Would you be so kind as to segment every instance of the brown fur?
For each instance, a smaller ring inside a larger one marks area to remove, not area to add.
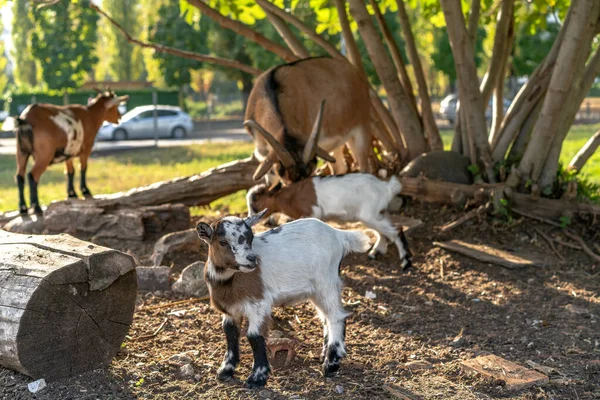
[[[260,260],[258,260],[255,270],[249,273],[237,272],[228,280],[223,282],[211,280],[208,274],[208,262],[206,263],[204,273],[204,278],[207,284],[211,286],[211,303],[213,308],[223,313],[230,314],[229,309],[239,303],[249,299],[258,301],[263,298],[263,284],[260,274]],[[208,257],[212,262],[217,272],[223,272],[227,269],[231,269],[239,271],[239,267],[230,248],[221,246],[219,242],[224,239],[223,232],[220,228],[221,220],[210,225],[213,231],[209,246]]]
[[[370,142],[370,110],[369,85],[346,59],[315,58],[288,65],[276,67],[274,77],[279,87],[277,97],[281,118],[277,113],[268,94],[267,86],[269,82],[271,70],[258,77],[248,100],[245,119],[253,119],[267,130],[280,142],[284,143],[284,132],[302,144],[306,143],[317,115],[320,101],[327,100],[322,122],[319,144],[324,150],[331,151],[344,145],[352,128],[363,127],[365,138],[361,138],[361,144],[352,139],[349,144],[363,172],[367,170],[370,147],[365,145]],[[265,157],[273,151],[261,135],[255,132],[254,137],[257,152]],[[343,160],[334,155],[337,164],[345,164]],[[301,154],[292,154],[296,160],[301,160]]]
[[[281,212],[290,217],[296,219],[306,217],[311,217],[313,212],[312,207],[316,204],[317,200],[313,179],[306,179],[284,187],[273,193],[270,193],[266,190],[255,193],[253,205],[256,210],[268,209],[265,217],[275,212]]]

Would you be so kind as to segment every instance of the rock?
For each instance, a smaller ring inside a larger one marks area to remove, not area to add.
[[[37,234],[42,234],[45,228],[44,219],[42,216],[34,215],[29,216],[19,216],[13,219],[9,222],[4,225],[2,229],[14,233]]]
[[[167,291],[170,289],[169,284],[170,267],[138,267],[136,268],[138,284],[138,290],[153,291]]]
[[[202,243],[194,228],[182,231],[174,232],[163,236],[156,242],[153,253],[151,257],[152,263],[155,265],[160,265],[165,257],[167,255],[174,252],[198,252]]]
[[[345,391],[344,390],[343,386],[339,385],[336,385],[335,390],[336,393],[341,394]]]
[[[484,378],[493,380],[494,382],[499,380],[505,382],[505,388],[510,391],[517,391],[535,385],[541,385],[548,383],[549,379],[547,376],[538,372],[521,366],[501,358],[494,355],[476,357],[477,358],[461,362],[461,367],[468,372],[475,372],[480,374]]]
[[[45,379],[42,378],[28,384],[28,390],[32,393],[37,393],[44,389],[47,385]]]
[[[199,261],[190,265],[183,270],[178,280],[173,284],[172,289],[174,291],[188,296],[199,297],[205,297],[209,295],[208,289],[204,280],[203,274],[204,272],[204,263]]]
[[[192,377],[195,375],[195,371],[193,367],[189,364],[184,364],[186,365],[181,366],[179,371],[181,376],[184,377],[189,378],[187,377]]]
[[[199,353],[195,350],[190,351],[176,354],[169,357],[168,362],[171,364],[179,366],[183,366],[192,363],[192,355],[196,355],[196,357]]]
[[[272,395],[271,391],[270,391],[266,389],[262,389],[264,390],[260,390],[259,395],[260,398],[270,398]]]
[[[403,198],[399,196],[394,196],[388,204],[387,210],[391,213],[399,213],[401,209],[404,204],[404,200]]]
[[[411,370],[417,371],[422,370],[428,370],[433,368],[432,364],[426,361],[422,360],[419,360],[415,361],[411,361],[404,364],[405,367]]]
[[[473,178],[468,168],[470,164],[470,160],[459,153],[448,151],[436,151],[422,154],[411,161],[399,174],[402,177],[411,177],[415,178],[421,175],[428,179],[469,185],[473,183]]]
[[[586,308],[574,305],[575,304],[569,304],[565,306],[565,309],[571,313],[579,315],[585,315],[589,314],[589,310]]]

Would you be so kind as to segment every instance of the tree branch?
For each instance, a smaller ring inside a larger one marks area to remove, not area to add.
[[[600,145],[600,129],[590,138],[574,157],[571,161],[569,165],[569,169],[573,169],[579,171],[582,169],[585,164],[594,153]]]
[[[337,9],[341,27],[342,29],[342,36],[348,50],[348,58],[353,65],[360,71],[362,75],[366,77],[366,73],[362,61],[357,45],[351,30],[346,11],[346,0],[335,0],[335,4]]]
[[[297,60],[297,58],[289,49],[272,41],[256,31],[237,21],[235,21],[223,15],[211,7],[201,0],[189,0],[187,2],[200,10],[216,22],[221,26],[249,39],[260,45],[269,51],[281,57],[288,62]]]
[[[268,10],[264,10],[268,18],[271,22],[281,37],[292,51],[294,55],[300,58],[306,58],[310,57],[310,53],[308,51],[301,42],[294,34],[286,23],[279,17]]]
[[[124,28],[105,12],[90,1],[89,6],[91,8],[103,16],[124,35],[129,42],[144,48],[151,48],[159,52],[166,53],[186,58],[223,66],[240,70],[253,75],[260,75],[263,71],[257,68],[241,63],[237,61],[213,56],[206,55],[174,48],[167,46],[146,42],[133,38]]]
[[[481,0],[471,0],[471,8],[468,20],[468,33],[472,43],[474,50],[476,49],[477,33],[480,14],[481,6]]]

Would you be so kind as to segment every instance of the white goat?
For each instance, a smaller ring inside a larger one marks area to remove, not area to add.
[[[263,211],[245,219],[229,216],[210,225],[200,222],[196,228],[200,238],[209,245],[208,258],[205,267],[205,277],[209,290],[213,307],[223,314],[222,325],[227,339],[227,352],[217,375],[220,380],[230,380],[239,361],[239,326],[243,316],[248,319],[247,336],[253,351],[254,363],[252,371],[246,382],[249,387],[265,386],[270,370],[265,342],[272,306],[290,305],[307,299],[314,304],[324,324],[323,372],[326,376],[335,373],[339,368],[341,358],[345,355],[345,319],[349,315],[343,308],[341,300],[342,281],[339,275],[339,268],[344,256],[352,252],[366,252],[369,247],[369,238],[361,232],[337,230],[316,219],[305,219],[285,224],[277,228],[254,236],[251,228],[267,211]]]
[[[258,185],[248,191],[247,198],[249,216],[257,210],[268,209],[267,216],[274,212],[281,212],[292,218],[312,217],[324,220],[335,220],[345,222],[359,221],[376,232],[377,241],[369,254],[369,258],[375,258],[377,254],[385,254],[387,250],[387,242],[386,238],[395,243],[404,271],[412,266],[412,255],[408,247],[408,243],[400,227],[399,232],[391,221],[387,211],[387,207],[392,198],[400,193],[402,186],[398,179],[394,175],[387,183],[370,174],[355,173],[339,176],[312,177],[284,187],[278,186],[273,190],[269,190],[266,185]]]

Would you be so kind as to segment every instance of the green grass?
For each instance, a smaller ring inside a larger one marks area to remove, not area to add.
[[[219,165],[233,160],[248,157],[254,148],[251,143],[210,143],[212,144],[140,150],[90,159],[88,170],[88,185],[93,194],[108,194],[146,185],[163,180],[197,174]],[[18,191],[14,182],[15,166],[14,156],[0,156],[0,211],[16,210],[18,203]],[[66,178],[64,174],[64,164],[58,164],[50,167],[42,176],[38,191],[41,203],[48,204],[54,200],[60,200],[66,198]],[[239,193],[213,202],[213,207],[229,205],[234,212],[242,211],[245,207],[244,192]],[[207,213],[202,209],[195,208],[191,211],[196,214]],[[76,190],[78,190],[78,172],[76,172]]]
[[[200,173],[208,169],[233,160],[248,157],[253,149],[252,143],[212,143],[212,144],[144,150],[139,150],[91,159],[88,171],[88,185],[94,194],[105,194],[128,190],[132,188],[146,185],[163,180]],[[17,188],[14,182],[15,162],[13,156],[0,156],[0,211],[17,210]],[[64,163],[50,167],[42,177],[39,192],[41,202],[46,205],[55,200],[60,200],[66,198],[66,179],[64,175]],[[200,215],[226,213],[240,213],[245,211],[244,190],[213,202],[209,208],[192,208],[192,215]],[[566,164],[595,131],[600,129],[600,124],[574,126],[564,144],[561,160]],[[592,182],[600,184],[600,153],[596,153],[588,162],[582,172]],[[452,130],[441,130],[446,149],[450,147],[452,136]],[[78,183],[78,172],[75,177]]]
[[[567,165],[575,155],[593,134],[600,129],[600,123],[588,125],[576,125],[572,127],[566,139],[563,144],[560,159],[563,165]],[[587,162],[581,172],[581,175],[587,178],[593,183],[600,184],[600,151],[597,151]],[[450,149],[453,136],[453,129],[444,129],[440,131],[446,151]]]

